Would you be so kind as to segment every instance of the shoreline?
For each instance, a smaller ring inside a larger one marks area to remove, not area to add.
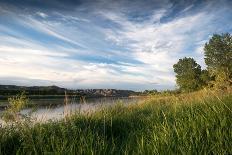
[[[63,95],[64,96],[60,96],[56,98],[54,95],[52,98],[45,98],[49,96],[45,96],[41,98],[31,98],[31,96],[27,97],[29,98],[29,103],[27,107],[29,108],[33,106],[45,106],[60,105],[64,104],[65,96]],[[120,99],[124,99],[129,98],[127,99],[138,98],[151,98],[151,96],[103,96],[99,97],[86,97],[86,99],[100,99],[109,98],[116,99],[114,98]],[[2,111],[9,105],[8,100],[0,100],[0,111]],[[67,96],[70,97],[72,99],[73,96],[74,98],[77,96],[72,95],[74,96],[69,95],[71,96]],[[38,103],[39,102],[41,101],[42,102],[44,101],[44,103]],[[55,101],[57,100],[57,102],[53,102]],[[33,102],[37,102],[37,103],[33,103]],[[77,102],[77,104],[81,104],[79,103]],[[77,98],[79,98],[78,96]]]

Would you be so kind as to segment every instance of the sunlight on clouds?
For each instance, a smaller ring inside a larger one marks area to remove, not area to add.
[[[194,57],[204,68],[203,47],[209,36],[216,32],[221,32],[225,29],[232,31],[232,25],[224,20],[230,21],[231,17],[227,14],[231,12],[228,6],[219,6],[215,7],[213,2],[192,13],[192,10],[196,5],[189,5],[175,13],[174,11],[175,5],[168,1],[156,5],[163,7],[152,10],[145,10],[151,6],[139,6],[140,2],[136,2],[133,6],[123,7],[127,3],[121,1],[115,2],[103,9],[104,4],[100,3],[90,6],[86,3],[70,11],[65,12],[57,10],[51,12],[40,9],[31,11],[29,15],[27,10],[14,12],[17,8],[12,9],[13,11],[6,10],[7,7],[1,7],[1,12],[9,16],[9,20],[0,15],[6,22],[0,22],[0,71],[0,83],[2,78],[17,81],[32,82],[53,83],[60,86],[76,88],[110,88],[133,89],[140,90],[149,88],[153,89],[157,88],[162,89],[175,87],[175,78],[172,67],[181,57]],[[141,9],[144,13],[149,12],[149,14],[136,14],[136,9]],[[221,19],[221,15],[228,15],[223,17],[226,19]],[[131,12],[135,13],[134,17]],[[217,24],[221,22],[225,24]]]
[[[28,49],[0,47],[0,68],[2,72],[0,74],[1,77],[13,77],[16,75],[20,78],[38,79],[48,81],[63,82],[65,83],[78,82],[73,85],[88,85],[92,84],[92,86],[98,85],[98,84],[104,82],[129,83],[133,81],[137,83],[143,83],[148,81],[143,77],[136,76],[136,77],[129,75],[121,75],[112,68],[119,66],[110,66],[106,64],[96,64],[92,63],[80,62],[73,60],[68,60],[61,57],[66,55],[57,56],[61,53],[54,53],[49,51],[45,51],[33,50]]]
[[[4,46],[0,46],[0,53],[1,51],[4,56],[4,54],[9,55],[15,55],[13,56],[22,55],[27,55],[42,56],[49,56],[64,57],[69,55],[65,53],[56,52],[52,51],[40,50],[25,48],[17,48]]]
[[[113,40],[118,44],[122,43],[122,46],[128,47],[131,51],[131,55],[136,59],[146,64],[146,66],[137,67],[140,72],[142,71],[145,76],[152,82],[152,75],[156,77],[156,82],[161,83],[166,82],[174,84],[175,82],[174,74],[172,72],[172,66],[180,57],[182,51],[193,39],[195,34],[191,33],[187,35],[185,34],[193,31],[196,26],[194,24],[202,23],[196,27],[203,27],[208,22],[200,22],[208,16],[208,21],[210,18],[206,13],[200,13],[193,16],[182,17],[178,18],[166,23],[160,23],[153,24],[154,18],[152,18],[148,21],[142,23],[138,23],[132,22],[126,19],[126,17],[109,14],[105,17],[121,25],[121,29],[113,30],[107,32],[107,35],[112,35],[106,37]],[[146,72],[150,72],[151,70],[153,74],[149,76],[146,75]],[[158,78],[157,73],[163,74],[162,78]],[[165,16],[165,11],[163,11],[161,16]],[[188,25],[188,23],[192,23],[192,25]],[[128,44],[124,44],[125,41]],[[165,75],[164,73],[170,73]]]

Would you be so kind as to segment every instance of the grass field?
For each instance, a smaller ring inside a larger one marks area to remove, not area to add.
[[[54,122],[49,122],[45,124],[36,124],[32,126],[30,122],[21,122],[9,127],[0,128],[0,154],[92,154],[183,154],[232,154],[232,96],[231,92],[219,92],[204,90],[189,94],[183,94],[176,96],[156,96],[141,103],[125,106],[122,104],[118,104],[114,107],[103,109],[97,112],[83,115],[74,115],[62,121]]]

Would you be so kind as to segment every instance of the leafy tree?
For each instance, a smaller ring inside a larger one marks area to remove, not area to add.
[[[174,71],[176,74],[176,80],[177,84],[183,92],[184,91],[192,91],[200,88],[202,83],[200,78],[201,74],[201,66],[198,64],[196,62],[193,58],[186,58],[186,57],[182,59],[179,59],[178,63],[173,65]]]
[[[204,49],[205,53],[205,62],[207,66],[208,72],[209,70],[210,75],[215,77],[215,85],[218,86],[228,85],[232,84],[232,37],[229,33],[228,33],[220,35],[216,34],[212,35],[214,36],[208,41],[210,42],[206,43]]]
[[[143,93],[143,94],[148,95],[155,95],[160,93],[155,89],[156,90],[145,90]]]
[[[206,70],[202,70],[201,73],[200,77],[202,84],[202,86],[205,86],[209,85],[212,79],[212,77],[210,77],[210,75],[208,71],[209,70],[204,69]]]

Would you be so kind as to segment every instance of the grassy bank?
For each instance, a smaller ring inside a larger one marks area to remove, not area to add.
[[[35,124],[32,128],[29,123],[20,123],[14,126],[10,126],[5,128],[0,128],[0,154],[13,154],[17,153],[22,154],[47,154],[51,153],[62,154],[174,154],[228,154],[232,154],[232,97],[231,93],[204,91],[176,96],[161,97],[157,96],[144,102],[135,105],[127,106],[119,104],[114,107],[110,108],[91,114],[73,116],[65,120],[57,122],[51,122],[44,124]]]

